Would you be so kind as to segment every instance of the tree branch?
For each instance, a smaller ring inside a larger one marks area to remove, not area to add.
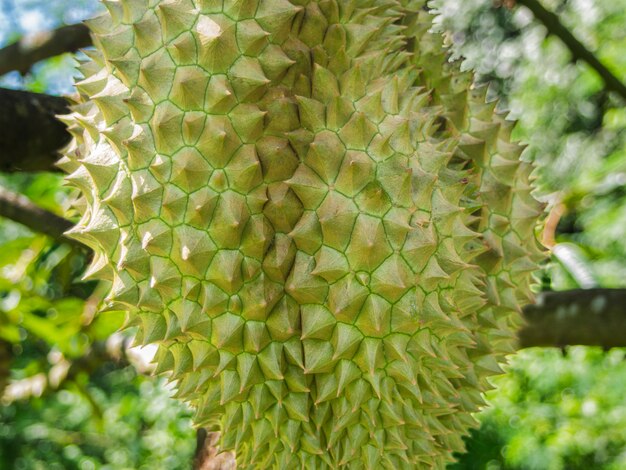
[[[35,93],[0,88],[0,171],[12,172],[19,171],[55,171],[54,163],[60,158],[57,151],[69,142],[71,137],[63,123],[56,119],[55,115],[69,113],[68,103],[64,98]]]
[[[61,27],[55,30],[36,33],[25,36],[18,41],[0,50],[0,75],[16,70],[25,75],[36,62],[68,52],[73,52],[92,43],[88,28],[83,24],[74,24]]]
[[[520,348],[537,346],[550,347],[562,347],[570,345],[600,346],[605,348],[626,347],[626,289],[583,289],[555,292],[544,292],[539,294],[536,305],[525,306],[524,313],[527,324],[518,334]]]
[[[606,89],[617,93],[626,101],[626,85],[619,79],[588,49],[562,24],[558,16],[544,7],[539,0],[516,0],[516,3],[527,7],[533,14],[547,29],[548,33],[558,37],[566,46],[570,51],[575,61],[579,60],[583,60],[597,72],[604,82]]]
[[[34,231],[45,234],[57,240],[81,246],[78,242],[64,236],[64,232],[73,227],[73,223],[55,214],[37,206],[24,196],[10,191],[4,188],[0,187],[0,216],[4,217],[24,225]]]
[[[119,333],[115,333],[105,341],[94,341],[84,355],[70,360],[62,355],[55,355],[48,371],[39,373],[25,378],[9,381],[4,394],[0,394],[3,403],[10,403],[21,400],[26,400],[61,389],[69,382],[74,381],[79,374],[86,373],[91,376],[106,363],[113,363],[117,367],[121,368],[129,366],[133,366],[139,374],[150,375],[153,369],[146,361],[130,348],[130,338],[122,337]]]

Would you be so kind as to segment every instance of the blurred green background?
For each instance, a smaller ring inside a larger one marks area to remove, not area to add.
[[[95,284],[78,282],[85,265],[81,251],[52,241],[10,221],[0,220],[0,391],[6,384],[8,370],[11,380],[0,405],[0,469],[189,469],[195,446],[190,410],[175,400],[165,380],[150,377],[146,360],[151,352],[124,354],[127,337],[114,333],[124,320],[122,312],[94,313],[102,293]],[[543,289],[561,290],[583,287],[626,287],[626,110],[618,98],[606,93],[598,76],[586,64],[573,64],[568,50],[523,8],[497,8],[492,0],[436,0],[430,5],[439,9],[438,27],[445,31],[455,55],[465,57],[465,67],[477,69],[477,82],[490,82],[490,95],[518,121],[517,138],[529,144],[526,155],[536,163],[538,194],[559,215],[554,239],[575,263],[554,256],[541,273]],[[626,469],[626,350],[573,347],[565,349],[525,349],[511,358],[506,374],[494,381],[498,389],[487,394],[491,407],[477,416],[482,425],[467,439],[468,450],[452,468],[497,470]],[[626,80],[626,0],[542,0],[620,79]],[[0,0],[0,47],[26,34],[89,18],[102,7],[94,0]],[[25,78],[14,72],[0,78],[0,86],[56,94],[71,93],[74,59],[68,54],[37,64]],[[47,174],[0,175],[0,186],[21,192],[41,206],[62,215],[69,197],[59,175]]]

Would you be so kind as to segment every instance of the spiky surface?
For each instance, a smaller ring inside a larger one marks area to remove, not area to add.
[[[110,13],[89,23],[99,51],[79,67],[84,77],[76,85],[81,97],[66,121],[75,138],[60,165],[71,174],[66,178],[84,194],[83,218],[71,234],[96,250],[90,275],[112,281],[111,305],[129,310],[132,324],[139,325],[139,343],[158,343],[157,366],[178,381],[178,396],[197,407],[196,424],[222,431],[221,448],[235,450],[240,468],[442,468],[462,446],[462,436],[475,423],[471,416],[483,403],[480,393],[490,388],[487,378],[500,372],[499,364],[511,350],[521,304],[530,301],[530,275],[540,255],[534,236],[534,224],[542,209],[530,194],[529,165],[519,160],[522,148],[509,140],[512,124],[494,113],[494,104],[485,104],[484,90],[469,90],[472,77],[448,62],[439,37],[428,32],[432,21],[420,0],[119,0],[104,1]]]

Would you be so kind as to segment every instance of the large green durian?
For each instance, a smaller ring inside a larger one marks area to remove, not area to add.
[[[138,326],[138,343],[158,343],[157,368],[177,381],[177,395],[197,408],[196,423],[221,432],[221,448],[235,450],[239,468],[365,468],[369,469],[442,468],[462,446],[462,437],[474,423],[472,416],[483,404],[481,393],[490,388],[488,377],[498,373],[505,355],[513,351],[520,306],[531,301],[531,275],[541,254],[533,231],[542,207],[531,197],[530,166],[519,159],[523,147],[509,140],[513,124],[494,112],[495,103],[485,103],[485,90],[471,88],[472,76],[450,63],[422,0],[106,0],[107,14],[88,22],[98,49],[80,67],[79,100],[65,119],[75,138],[59,164],[70,173],[66,180],[82,192],[82,219],[70,234],[96,251],[89,276],[111,281],[110,305],[129,311],[130,325]]]

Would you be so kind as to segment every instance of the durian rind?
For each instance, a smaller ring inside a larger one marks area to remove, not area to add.
[[[79,102],[64,119],[74,137],[61,163],[69,183],[83,193],[82,218],[70,234],[96,251],[89,276],[111,281],[110,307],[129,310],[129,325],[139,326],[137,342],[158,344],[157,369],[177,381],[177,396],[196,407],[195,423],[221,432],[220,448],[235,450],[239,468],[443,468],[463,446],[462,437],[475,422],[471,415],[484,404],[481,395],[513,346],[521,306],[531,300],[531,274],[541,256],[533,231],[542,208],[531,195],[530,165],[519,159],[522,147],[510,140],[512,124],[485,102],[485,90],[470,88],[472,77],[449,60],[421,0],[163,0],[106,0],[107,14],[88,22],[98,50],[80,65]]]

